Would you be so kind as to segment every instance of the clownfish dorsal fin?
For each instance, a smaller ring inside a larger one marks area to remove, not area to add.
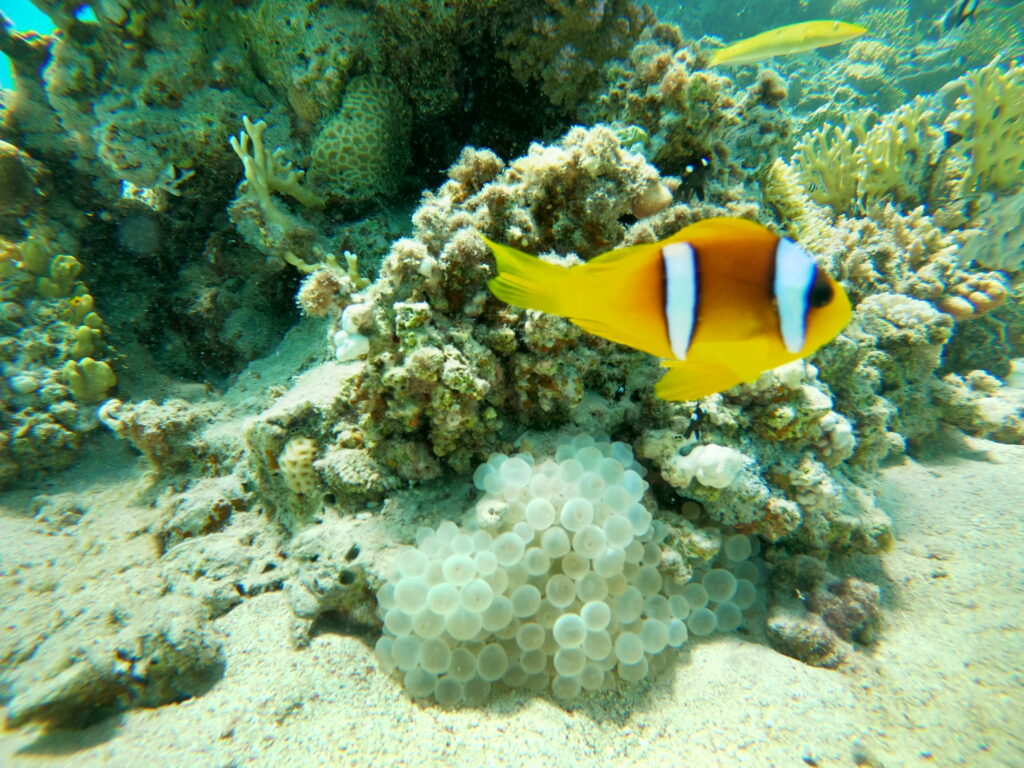
[[[758,223],[747,219],[731,217],[714,217],[688,225],[667,239],[673,242],[699,240],[735,239],[737,235],[750,237],[771,238],[776,237],[770,230]]]
[[[589,260],[585,266],[601,266],[613,264],[628,259],[649,254],[658,247],[659,243],[647,243],[611,250]]]

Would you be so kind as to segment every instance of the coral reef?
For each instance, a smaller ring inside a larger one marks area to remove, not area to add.
[[[1014,273],[1024,270],[1024,188],[1014,194],[999,197],[983,196],[979,199],[972,229],[965,233],[966,237],[960,250],[962,263]]]
[[[580,333],[554,318],[530,317],[496,308],[485,295],[488,252],[473,230],[504,232],[517,244],[541,250],[555,245],[593,255],[621,240],[626,228],[617,219],[669,205],[672,179],[663,180],[642,158],[624,151],[611,130],[573,129],[559,146],[536,147],[506,169],[492,153],[467,150],[437,195],[432,195],[414,218],[416,238],[397,241],[385,261],[377,283],[346,299],[341,330],[334,337],[345,359],[369,353],[366,363],[336,376],[326,419],[314,421],[325,446],[325,459],[375,463],[385,474],[420,479],[438,476],[443,462],[462,469],[502,444],[498,407],[523,424],[564,421],[582,399],[584,376],[606,378],[604,367],[609,359],[636,360],[638,355],[598,341],[581,344]],[[330,450],[340,432],[339,421],[347,422],[346,454]],[[580,354],[569,364],[551,353],[579,346]],[[280,454],[286,439],[281,435],[262,450]],[[527,347],[520,352],[513,323],[521,323]],[[495,327],[476,321],[480,316],[502,318]],[[342,479],[353,472],[335,467],[329,476]],[[611,378],[606,379],[604,397],[614,396]],[[622,408],[633,412],[638,406],[627,400]]]
[[[76,257],[62,250],[60,240],[39,235],[16,244],[0,239],[0,370],[4,374],[0,382],[0,486],[19,475],[27,476],[68,466],[81,452],[87,433],[94,428],[91,406],[105,398],[117,380],[110,363],[114,354],[107,341],[108,330],[85,283],[78,279],[83,267]]]
[[[668,189],[655,170],[640,157],[622,149],[616,136],[606,128],[573,129],[557,147],[535,147],[505,170],[491,153],[468,149],[450,173],[451,178],[415,215],[416,238],[399,240],[384,263],[380,279],[363,292],[371,310],[365,313],[360,332],[369,338],[369,359],[347,394],[360,414],[357,428],[364,446],[382,465],[407,478],[435,477],[442,468],[438,458],[464,471],[476,460],[500,445],[498,406],[521,424],[565,421],[570,410],[581,402],[584,377],[608,375],[601,370],[610,362],[639,359],[636,354],[583,338],[562,321],[495,308],[485,292],[488,251],[474,231],[500,233],[514,244],[537,250],[558,246],[590,256],[619,243],[626,229],[618,220],[638,209],[651,210],[652,189],[660,206],[669,203]],[[526,349],[520,350],[512,323],[522,323]],[[501,321],[493,325],[476,320],[493,316]],[[571,363],[564,357],[572,348],[579,349]],[[606,398],[615,390],[609,380]]]
[[[701,186],[707,176],[720,180],[728,176],[730,163],[729,131],[741,123],[737,100],[727,79],[719,75],[698,69],[698,56],[693,47],[684,47],[677,28],[660,24],[644,34],[640,42],[630,51],[628,59],[613,61],[606,66],[603,76],[606,81],[599,98],[583,108],[582,114],[589,121],[602,121],[643,131],[643,154],[666,173],[684,175],[688,185]]]
[[[1008,443],[1024,442],[1024,405],[1004,382],[1024,347],[1021,289],[1024,193],[1024,67],[990,59],[995,25],[929,42],[905,3],[870,9],[860,0],[762,6],[793,19],[861,14],[874,38],[753,69],[708,70],[709,39],[694,41],[632,1],[421,2],[39,2],[62,31],[38,38],[0,29],[0,47],[13,61],[18,91],[3,99],[0,146],[0,486],[65,467],[88,452],[128,448],[92,432],[98,422],[141,454],[142,523],[121,526],[112,540],[130,554],[102,611],[54,563],[25,560],[3,576],[13,588],[73,595],[66,614],[45,610],[1,650],[10,723],[74,724],[78,714],[165,704],[199,694],[216,680],[225,661],[213,622],[253,595],[280,590],[292,613],[291,640],[301,647],[324,625],[376,637],[380,666],[400,672],[407,691],[443,704],[478,703],[495,683],[551,692],[562,699],[646,677],[694,637],[761,623],[753,589],[766,568],[773,582],[766,636],[783,654],[833,668],[880,631],[878,587],[827,570],[850,554],[875,555],[891,546],[894,530],[872,487],[883,460],[926,448],[951,429]],[[481,234],[569,267],[621,246],[652,243],[708,216],[743,216],[799,240],[846,289],[855,306],[852,323],[818,354],[696,403],[666,403],[653,396],[657,360],[585,333],[564,319],[503,305],[486,289],[495,267]],[[102,525],[82,497],[38,496],[35,524],[49,533]],[[696,10],[682,29],[736,35],[755,23],[744,15],[727,31]]]
[[[681,497],[698,501],[708,518],[746,533],[756,533],[769,541],[797,541],[810,548],[854,548],[874,553],[889,546],[892,536],[890,522],[861,485],[862,476],[849,463],[860,438],[835,402],[813,367],[798,361],[762,375],[758,381],[703,400],[700,443],[678,428],[648,430],[639,441],[639,454],[653,463],[663,479]]]
[[[559,0],[555,2],[538,3],[538,11],[529,25],[520,25],[505,36],[503,57],[507,58],[513,74],[520,81],[539,80],[542,91],[554,105],[571,106],[579,103],[579,95],[593,91],[600,67],[606,61],[625,56],[641,30],[653,22],[653,15],[648,7],[628,0],[614,0],[590,5]]]
[[[377,46],[369,12],[359,8],[290,3],[286,0],[261,0],[240,17],[241,30],[249,44],[256,67],[260,75],[288,105],[307,130],[339,107],[346,87],[353,74],[358,74],[368,61],[375,58]]]

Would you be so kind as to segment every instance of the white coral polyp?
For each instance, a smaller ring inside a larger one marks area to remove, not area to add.
[[[727,446],[711,444],[697,446],[686,456],[675,457],[672,461],[669,469],[672,484],[678,488],[687,487],[694,479],[702,485],[722,489],[731,485],[740,471],[751,459],[739,451]]]

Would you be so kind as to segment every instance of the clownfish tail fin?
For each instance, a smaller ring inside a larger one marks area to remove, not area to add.
[[[567,291],[570,269],[542,261],[536,257],[505,245],[499,244],[482,237],[494,255],[499,274],[488,282],[489,290],[501,301],[520,308],[537,310],[545,313],[564,317],[569,315],[568,304],[572,292]]]

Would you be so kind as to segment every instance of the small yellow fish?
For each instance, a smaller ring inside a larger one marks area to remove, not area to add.
[[[831,20],[806,21],[805,22],[779,27],[740,41],[715,51],[712,55],[710,63],[713,66],[721,64],[747,64],[757,62],[770,57],[804,52],[817,48],[836,44],[856,38],[866,33],[867,29],[857,25]]]
[[[700,221],[659,242],[612,250],[578,266],[562,267],[484,238],[496,258],[498,275],[487,283],[494,296],[513,306],[565,317],[585,331],[665,359],[662,364],[670,369],[658,383],[654,392],[665,400],[695,400],[757,378],[763,371],[808,355],[836,336],[850,320],[851,306],[843,287],[821,269],[799,245],[751,221],[724,217]]]

